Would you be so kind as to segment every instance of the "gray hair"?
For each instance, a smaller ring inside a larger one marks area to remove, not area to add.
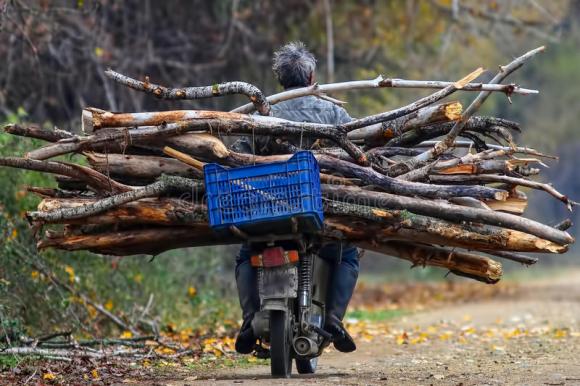
[[[275,52],[273,58],[273,64],[272,68],[280,83],[284,88],[297,87],[302,87],[310,85],[311,76],[316,67],[316,60],[313,54],[308,51],[303,42],[298,41],[288,43]]]

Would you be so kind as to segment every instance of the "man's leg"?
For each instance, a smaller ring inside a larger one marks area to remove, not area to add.
[[[333,335],[333,342],[336,349],[342,352],[351,352],[356,350],[356,345],[342,323],[347,308],[355,288],[358,276],[359,268],[358,252],[357,248],[348,244],[333,243],[324,246],[319,252],[320,257],[330,261],[334,261],[335,265],[329,283],[326,304],[326,319],[324,329]]]
[[[250,265],[251,251],[247,244],[243,244],[236,259],[236,265],[235,274],[240,304],[242,310],[243,322],[239,333],[235,343],[235,348],[237,352],[244,354],[250,354],[254,349],[257,339],[254,333],[251,324],[255,313],[259,311],[260,305],[258,289],[257,284],[256,269]]]

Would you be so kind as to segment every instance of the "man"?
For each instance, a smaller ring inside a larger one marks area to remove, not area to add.
[[[345,243],[327,243],[320,249],[319,256],[333,265],[326,303],[326,320],[324,329],[332,335],[335,348],[343,352],[350,352],[356,349],[355,343],[344,327],[342,321],[356,284],[359,269],[358,252],[356,247]],[[247,245],[243,245],[236,260],[236,279],[240,301],[243,313],[243,323],[235,345],[239,353],[252,353],[258,339],[254,336],[251,324],[254,314],[259,311],[260,306],[255,269],[250,264],[251,251]],[[316,61],[314,57],[301,42],[293,42],[282,47],[274,55],[272,67],[280,83],[286,90],[294,88],[305,87],[313,84]],[[351,118],[344,109],[332,103],[313,96],[307,96],[282,102],[272,106],[272,116],[293,121],[332,124],[340,124],[348,122]],[[254,150],[261,155],[271,153],[274,142],[272,138],[255,138],[256,143],[252,144],[252,139],[245,138],[235,143],[232,147],[235,151],[248,152]],[[304,139],[295,139],[293,145],[307,149],[312,145],[312,141]]]

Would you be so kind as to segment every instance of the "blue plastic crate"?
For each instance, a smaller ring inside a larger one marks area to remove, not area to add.
[[[293,155],[288,161],[227,169],[217,164],[205,164],[204,171],[207,203],[211,228],[220,230],[234,225],[244,230],[261,233],[278,233],[288,229],[289,218],[297,218],[300,232],[308,232],[323,228],[323,214],[318,163],[310,151],[302,151]]]

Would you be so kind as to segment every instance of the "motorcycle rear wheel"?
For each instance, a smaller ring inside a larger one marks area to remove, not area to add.
[[[291,332],[288,313],[284,311],[271,311],[270,318],[270,343],[271,365],[271,376],[279,378],[290,378],[292,367],[292,357],[291,353],[292,349],[291,338]]]

